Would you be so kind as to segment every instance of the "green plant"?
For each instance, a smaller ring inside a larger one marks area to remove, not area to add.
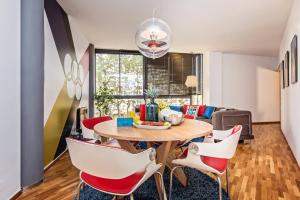
[[[110,89],[107,85],[107,83],[104,83],[102,86],[98,87],[98,89],[94,97],[95,103],[95,105],[97,109],[100,113],[100,116],[107,115],[109,114],[109,106],[114,103],[113,93],[113,89]]]
[[[145,89],[145,94],[147,98],[149,98],[153,99],[159,96],[159,90],[156,88],[152,86],[148,86],[150,87],[146,90]]]

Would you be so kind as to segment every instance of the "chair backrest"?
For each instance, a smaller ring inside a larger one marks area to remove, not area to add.
[[[226,154],[228,159],[232,158],[234,156],[239,140],[242,131],[242,127],[241,125],[237,125],[233,127],[232,130],[231,134],[227,136],[224,140],[220,141],[219,144]]]
[[[143,158],[137,154],[132,154],[120,148],[102,145],[81,141],[74,139],[70,138],[66,138],[67,144],[71,159],[72,164],[76,167],[82,171],[95,176],[104,178],[117,179],[123,178],[131,175],[137,172],[141,172],[145,171],[147,165],[151,162],[148,155],[144,154],[147,158]]]
[[[231,135],[232,135],[239,132],[242,128],[242,126],[241,125],[237,125],[233,127],[232,130]]]
[[[109,116],[100,116],[102,117],[98,117],[85,119],[82,121],[83,126],[89,129],[93,130],[94,126],[99,123],[110,120],[111,120],[113,119]]]
[[[81,125],[83,137],[87,139],[99,139],[100,137],[99,135],[95,134],[93,129],[96,124],[97,126],[97,124],[105,121],[112,120],[112,118],[108,116],[100,116],[102,117],[90,118],[86,119],[82,121],[82,125]]]

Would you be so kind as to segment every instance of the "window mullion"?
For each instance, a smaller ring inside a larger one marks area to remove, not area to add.
[[[121,89],[121,62],[120,53],[118,54],[119,58],[118,56],[119,60],[118,58],[119,62],[119,95],[121,95],[122,94]]]

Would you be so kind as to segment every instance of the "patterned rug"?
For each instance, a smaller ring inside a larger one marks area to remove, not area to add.
[[[209,200],[219,200],[218,186],[218,182],[207,175],[193,169],[186,168],[185,170],[187,177],[188,175],[189,183],[188,187],[183,187],[177,180],[176,178],[173,178],[173,185],[172,200],[198,200],[202,199]],[[154,178],[152,177],[139,187],[134,193],[134,200],[155,200],[159,199],[156,188]],[[110,195],[105,194],[94,189],[86,185],[81,191],[80,196],[80,200],[111,200],[113,197]],[[164,181],[166,189],[168,196],[169,186],[169,174],[170,170],[166,169],[164,175]],[[223,200],[228,200],[230,199],[225,191],[223,189]],[[125,200],[129,200],[129,196],[123,199]]]

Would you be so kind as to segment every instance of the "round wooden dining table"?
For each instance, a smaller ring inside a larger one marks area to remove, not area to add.
[[[189,119],[185,119],[183,123],[165,130],[154,130],[144,129],[132,127],[117,127],[117,120],[111,120],[107,121],[97,124],[94,128],[95,133],[100,135],[102,137],[109,138],[113,138],[117,140],[122,148],[132,153],[136,153],[141,152],[134,145],[134,141],[142,141],[147,142],[147,146],[150,147],[152,142],[159,142],[160,146],[156,150],[156,159],[157,163],[163,164],[159,171],[163,174],[166,166],[171,169],[173,167],[172,160],[176,158],[175,150],[179,142],[193,139],[199,137],[205,136],[210,134],[214,127],[210,124],[202,121]],[[187,178],[184,172],[180,167],[174,173],[175,177],[179,180],[182,185],[187,186]],[[161,196],[163,188],[161,187],[159,175],[155,175],[156,186],[161,199],[163,199]],[[165,194],[165,199],[167,199]]]

